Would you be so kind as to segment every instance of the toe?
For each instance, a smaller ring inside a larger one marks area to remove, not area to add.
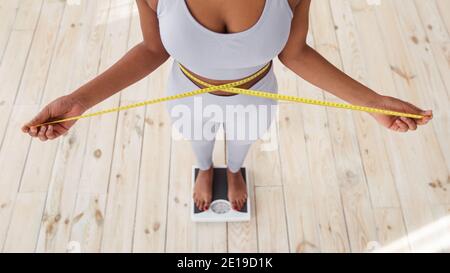
[[[208,210],[210,206],[211,202],[211,200],[206,200],[205,203],[205,210]]]
[[[234,210],[239,210],[238,206],[238,202],[237,201],[233,201],[232,204]]]
[[[240,200],[239,205],[239,210],[241,210],[243,206],[243,200]]]
[[[241,209],[244,208],[244,207],[246,203],[246,199],[244,199],[242,200]]]

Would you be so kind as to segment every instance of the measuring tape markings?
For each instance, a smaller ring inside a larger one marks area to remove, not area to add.
[[[195,96],[215,91],[222,90],[232,93],[257,97],[283,101],[287,101],[306,104],[337,108],[358,111],[411,118],[416,119],[420,119],[425,116],[381,109],[347,104],[334,102],[330,102],[287,95],[272,93],[263,91],[238,88],[235,87],[249,82],[261,75],[270,67],[270,63],[256,73],[249,77],[239,81],[221,85],[212,85],[201,80],[195,77],[180,64],[178,65],[185,75],[193,81],[208,87],[175,95],[174,95],[122,106],[83,115],[61,119],[37,125],[34,127],[39,127],[47,125],[93,117],[109,113],[122,111],[153,104]]]

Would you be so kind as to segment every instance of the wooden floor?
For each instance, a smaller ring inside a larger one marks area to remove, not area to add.
[[[188,142],[171,139],[171,127],[163,104],[80,121],[67,136],[57,141],[42,143],[21,134],[20,125],[29,119],[46,103],[73,90],[108,67],[141,39],[135,0],[72,1],[50,0],[9,0],[0,2],[0,251],[9,252],[302,252],[425,251],[448,251],[450,247],[450,102],[450,0],[381,0],[381,6],[370,0],[314,0],[312,6],[310,43],[330,61],[357,79],[384,94],[394,96],[434,110],[435,118],[432,124],[414,133],[396,134],[382,128],[367,114],[304,105],[282,104],[273,139],[255,144],[246,163],[250,173],[251,184],[252,220],[247,223],[194,224],[189,217],[191,167],[195,161]],[[167,64],[146,79],[102,103],[94,111],[163,96],[168,70]],[[277,62],[276,67],[281,93],[330,100],[336,99],[308,84]],[[214,156],[218,165],[225,162],[224,141],[219,141]]]

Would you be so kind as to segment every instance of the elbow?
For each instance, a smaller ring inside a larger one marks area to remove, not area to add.
[[[159,58],[157,59],[167,60],[170,56],[170,55],[165,49],[163,46],[164,45],[156,45],[149,43],[144,42],[146,41],[142,41],[140,45],[143,49],[145,49],[148,53],[149,54],[153,56],[157,56]]]
[[[296,64],[302,64],[305,60],[308,53],[309,48],[308,46],[304,46],[299,49],[295,50],[283,50],[278,56],[278,58],[282,64],[286,66],[287,68],[291,68]]]
[[[293,59],[293,54],[285,49],[285,50],[282,51],[278,56],[279,61],[285,66],[289,68],[291,63]]]

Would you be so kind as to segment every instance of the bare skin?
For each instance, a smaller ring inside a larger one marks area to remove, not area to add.
[[[209,206],[212,200],[212,192],[213,178],[214,168],[212,165],[209,170],[200,170],[195,182],[193,197],[195,203],[198,209],[204,211],[209,209]]]
[[[150,74],[168,59],[169,55],[164,48],[159,33],[159,26],[156,12],[158,0],[137,0],[144,40],[132,49],[114,65],[100,75],[68,95],[59,98],[49,104],[32,120],[22,127],[22,131],[43,141],[54,139],[65,134],[75,123],[74,121],[36,128],[37,124],[72,116],[80,115],[90,108]],[[306,38],[308,32],[309,12],[311,0],[288,0],[294,15],[289,39],[285,47],[278,57],[285,66],[307,81],[328,92],[352,104],[424,115],[423,119],[414,119],[376,114],[371,114],[380,125],[396,132],[405,132],[417,130],[418,126],[427,124],[432,118],[433,114],[431,110],[424,111],[418,107],[399,99],[382,95],[356,81],[335,67],[312,48],[307,45]],[[217,0],[213,1],[195,0],[185,0],[192,14],[202,25],[211,30],[220,33],[232,33],[244,31],[254,25],[261,15],[266,1],[272,0]],[[208,209],[211,202],[213,170],[199,172],[194,191],[194,199],[198,207],[203,210]],[[229,189],[228,196],[236,211],[241,209],[247,197],[246,187],[243,178],[240,173],[234,174],[228,171],[227,175]],[[205,82],[215,85],[237,81],[221,81],[204,78],[200,75],[196,75]],[[224,91],[219,90],[213,94],[225,96],[232,95]],[[265,75],[246,85],[251,86]]]
[[[233,173],[232,171],[228,169],[227,172],[228,194],[228,199],[229,199],[233,209],[238,210],[238,211],[242,209],[248,196],[247,192],[247,188],[243,177],[241,172],[239,170],[237,173]]]

